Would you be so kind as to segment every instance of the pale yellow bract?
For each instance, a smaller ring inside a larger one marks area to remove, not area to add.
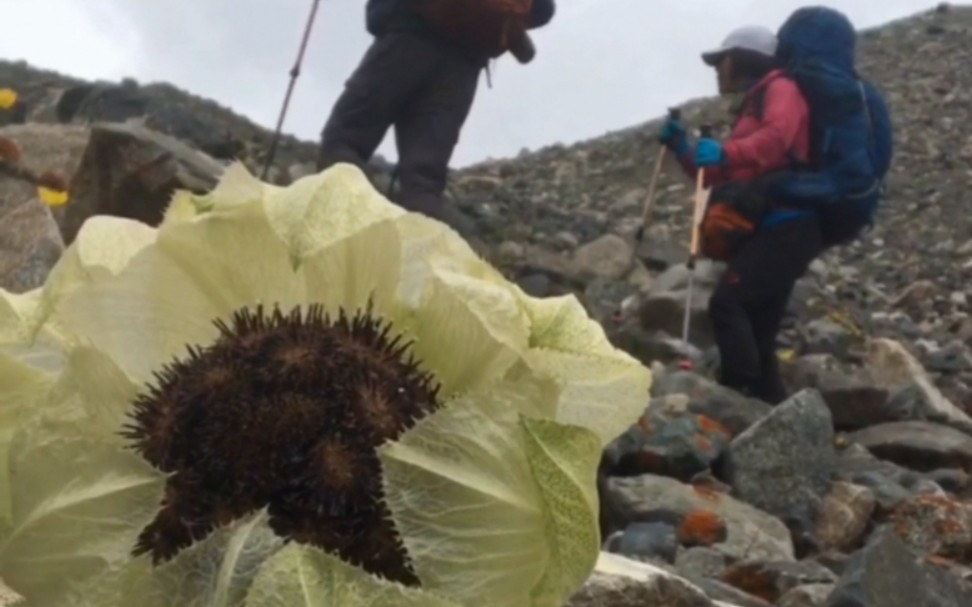
[[[0,578],[32,606],[246,607],[283,606],[559,607],[588,577],[599,553],[596,470],[603,447],[641,414],[650,386],[649,370],[611,345],[574,297],[532,299],[477,256],[465,242],[443,224],[403,211],[380,196],[358,169],[343,164],[283,188],[264,184],[234,164],[209,196],[178,193],[158,230],[120,218],[90,218],[42,288],[25,295],[0,294],[0,460],[8,455],[12,474],[0,476],[0,526]],[[137,535],[157,512],[165,477],[128,448],[118,433],[134,397],[163,364],[184,353],[187,344],[204,346],[217,336],[212,322],[243,306],[323,304],[327,310],[359,309],[370,302],[375,312],[414,341],[414,354],[442,385],[444,407],[380,449],[386,499],[422,587],[409,589],[373,577],[315,548],[281,542],[260,511],[221,529],[160,567],[130,555]]]

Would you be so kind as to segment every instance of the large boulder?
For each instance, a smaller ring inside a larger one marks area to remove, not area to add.
[[[90,129],[84,126],[72,125],[60,125],[36,123],[27,123],[7,126],[0,128],[0,136],[14,141],[20,149],[23,163],[38,172],[52,171],[69,180],[77,169],[89,139]],[[17,188],[33,195],[34,187],[18,181]],[[9,197],[9,189],[13,184],[5,183],[0,186],[0,196]]]
[[[34,196],[17,203],[6,201],[0,202],[0,287],[14,293],[22,293],[41,286],[63,252],[64,245],[56,224],[47,206]]]
[[[888,528],[875,535],[864,549],[855,554],[826,603],[826,607],[946,607],[967,607],[972,603],[968,586],[949,573],[924,559],[912,550]]]
[[[801,541],[811,539],[820,505],[831,486],[837,463],[831,414],[819,393],[814,390],[805,390],[792,397],[734,439],[729,449],[727,475],[737,497],[785,521]]]
[[[920,362],[899,342],[888,339],[874,339],[869,343],[867,365],[878,385],[893,391],[894,409],[908,411],[907,420],[928,421],[947,425],[972,436],[972,418],[950,401],[945,396],[933,382]]]
[[[20,149],[23,165],[38,173],[52,171],[69,182],[79,167],[90,137],[90,130],[87,126],[32,123],[6,126],[0,129],[0,136],[14,141]],[[0,196],[5,201],[15,198],[19,202],[36,196],[37,192],[35,185],[12,179],[3,179],[0,183]],[[55,220],[60,221],[67,207],[57,207],[50,210]]]
[[[203,193],[213,188],[224,170],[224,165],[171,137],[155,132],[137,124],[98,124],[92,127],[89,142],[71,185],[72,198],[61,224],[62,233],[67,244],[72,242],[85,220],[94,215],[113,215],[138,220],[153,226],[159,224],[175,190],[182,189]]]
[[[63,90],[56,101],[55,114],[58,121],[86,124],[104,122],[123,123],[133,119],[143,121],[147,127],[185,142],[214,157],[225,159],[236,159],[243,151],[243,144],[227,132],[177,103],[164,99],[130,80],[117,84],[102,83],[77,85]]]
[[[0,287],[15,293],[25,292],[42,285],[50,271],[63,252],[64,244],[56,220],[60,210],[53,211],[38,199],[36,185],[8,176],[0,176]],[[52,171],[65,178],[69,178],[77,166],[88,137],[88,130],[82,127],[36,124],[30,124],[0,127],[0,136],[14,142],[20,150],[21,164],[37,173]]]
[[[697,263],[694,270],[689,270],[686,264],[673,266],[656,278],[652,283],[650,292],[642,303],[638,314],[642,328],[649,331],[660,331],[672,337],[682,336],[685,311],[690,302],[690,311],[689,342],[700,348],[707,348],[714,344],[713,329],[708,314],[708,302],[723,271],[723,266],[703,260]]]
[[[944,468],[958,468],[972,471],[972,437],[962,432],[945,425],[930,422],[916,421],[884,423],[849,434],[849,440],[864,447],[880,459],[890,461],[909,469],[928,472]]]
[[[671,521],[679,527],[680,533],[686,539],[700,540],[711,534],[708,542],[692,541],[692,545],[708,545],[732,561],[755,559],[776,560],[793,560],[794,552],[790,534],[786,526],[778,519],[730,496],[699,485],[687,485],[673,479],[651,475],[608,478],[602,489],[602,508],[607,533],[625,529],[633,522]]]
[[[585,585],[572,596],[565,607],[716,607],[714,603],[699,589],[687,581],[649,564],[630,560],[620,556],[602,552],[591,576]]]

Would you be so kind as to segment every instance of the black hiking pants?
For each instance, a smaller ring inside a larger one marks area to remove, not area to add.
[[[787,397],[780,375],[776,350],[776,341],[795,283],[804,275],[810,264],[823,250],[819,223],[816,216],[801,216],[762,228],[743,244],[720,280],[709,303],[709,311],[721,360],[721,384],[774,405]]]
[[[446,186],[449,163],[474,99],[482,65],[458,48],[422,32],[392,31],[376,38],[347,82],[322,132],[318,171],[340,162],[350,162],[364,169],[391,126],[395,126],[400,194],[397,204],[440,220],[445,210],[442,196]]]

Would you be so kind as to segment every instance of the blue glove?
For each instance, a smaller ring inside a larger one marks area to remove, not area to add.
[[[696,143],[695,160],[695,164],[700,167],[709,166],[715,166],[723,164],[726,160],[724,149],[721,143],[715,139],[702,138]]]
[[[662,128],[659,137],[659,142],[680,156],[689,151],[690,146],[688,145],[686,130],[681,121],[669,119]]]

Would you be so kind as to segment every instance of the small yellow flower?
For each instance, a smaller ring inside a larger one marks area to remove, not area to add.
[[[33,415],[18,413],[9,447],[10,527],[0,548],[0,578],[33,605],[256,607],[301,605],[435,607],[559,607],[587,579],[599,553],[595,475],[603,447],[641,414],[651,384],[648,369],[614,347],[574,298],[532,299],[476,255],[456,234],[438,222],[400,210],[378,194],[359,170],[343,164],[284,188],[263,184],[234,164],[210,195],[177,194],[158,230],[118,218],[91,218],[42,288],[21,298],[0,296],[0,338],[18,335],[19,345],[0,352],[26,386]],[[47,340],[38,364],[28,365],[31,340]]]
[[[13,89],[7,88],[2,88],[0,91],[0,109],[6,110],[12,108],[16,103],[18,99],[18,95]]]
[[[68,203],[70,199],[67,182],[57,174],[50,171],[48,171],[39,176],[38,187],[38,195],[40,200],[49,206],[56,207],[62,206]]]
[[[56,207],[63,206],[69,202],[69,196],[67,191],[55,190],[40,186],[42,187],[38,187],[38,196],[40,200],[49,206]]]

